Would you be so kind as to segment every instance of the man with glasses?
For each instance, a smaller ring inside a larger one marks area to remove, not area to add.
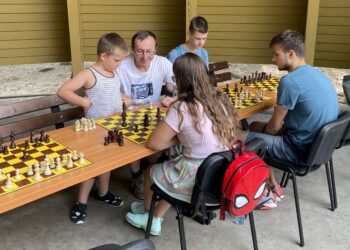
[[[157,43],[155,34],[149,31],[138,31],[132,38],[132,44],[133,54],[126,58],[118,69],[118,73],[122,84],[122,91],[132,99],[132,103],[134,107],[137,106],[160,101],[162,87],[165,83],[167,91],[172,93],[175,89],[175,84],[172,79],[173,74],[172,65],[166,58],[156,55]]]
[[[117,71],[122,85],[122,92],[132,99],[132,108],[150,103],[159,102],[163,85],[166,85],[167,92],[174,93],[176,85],[172,79],[173,75],[172,67],[172,63],[164,57],[156,55],[157,43],[155,34],[149,31],[138,31],[132,38],[132,45],[133,54],[124,59]],[[140,161],[137,161],[131,164],[131,169],[133,180],[131,185],[135,196],[140,199],[143,199],[143,168],[147,167],[147,160],[143,159],[140,168]],[[166,97],[162,102],[163,105],[167,106],[172,102],[172,98]]]

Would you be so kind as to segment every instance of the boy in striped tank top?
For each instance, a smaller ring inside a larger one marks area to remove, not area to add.
[[[116,69],[120,66],[121,62],[128,54],[128,47],[122,38],[117,33],[106,33],[99,39],[97,47],[97,53],[98,59],[90,68],[84,69],[71,79],[64,83],[59,89],[57,94],[69,103],[83,107],[87,118],[97,118],[107,116],[115,113],[122,112],[122,103],[124,102],[128,107],[131,103],[131,99],[120,92],[120,81]],[[122,206],[123,200],[119,197],[114,195],[108,190],[109,186],[110,171],[97,177],[98,185],[98,189],[92,189],[95,179],[86,180],[80,184],[78,200],[72,210],[70,218],[73,223],[80,224],[85,222],[87,208],[87,204],[89,193],[94,198],[100,201],[116,207]],[[81,88],[84,88],[85,96],[80,96],[73,92]]]

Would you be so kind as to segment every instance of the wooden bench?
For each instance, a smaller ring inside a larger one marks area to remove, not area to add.
[[[216,87],[218,82],[228,81],[232,79],[232,77],[231,72],[215,73],[217,71],[225,69],[228,69],[229,67],[228,61],[220,61],[222,62],[217,62],[209,64],[209,73],[210,83],[214,86]]]
[[[49,127],[55,125],[54,129],[60,128],[64,127],[65,122],[83,117],[84,112],[81,107],[73,106],[70,105],[56,95],[49,96],[23,101],[11,104],[1,105],[0,108],[0,137],[6,141],[12,132],[16,135],[22,135],[28,132]]]

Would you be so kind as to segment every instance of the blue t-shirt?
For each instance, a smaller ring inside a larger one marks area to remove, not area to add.
[[[188,53],[188,51],[185,46],[181,44],[181,45],[178,46],[171,50],[167,56],[168,60],[174,63],[175,59],[178,57],[179,57],[184,54]],[[208,53],[205,48],[200,48],[194,53],[196,54],[203,59],[207,68],[208,68],[209,63],[208,58]]]
[[[304,151],[306,145],[310,144],[318,131],[323,125],[336,119],[339,113],[339,107],[336,92],[330,79],[324,75],[321,71],[306,64],[291,72],[282,78],[278,87],[277,103],[287,109],[288,109],[288,113],[284,119],[284,123],[287,129],[287,135],[292,141],[296,147],[303,151]]]

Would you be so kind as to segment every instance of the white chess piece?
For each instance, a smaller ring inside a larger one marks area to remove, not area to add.
[[[52,172],[49,165],[47,166],[46,167],[46,168],[44,172],[44,175],[47,176],[51,175],[52,173]]]
[[[154,104],[150,103],[150,109],[153,109],[153,105]]]
[[[80,152],[79,155],[79,164],[83,165],[85,163],[84,154],[85,153]]]
[[[77,161],[75,160],[79,160],[78,159],[77,151],[75,150],[73,150],[73,153],[72,160]]]
[[[35,170],[35,174],[33,179],[35,179],[33,180],[37,182],[40,181],[42,178],[40,174],[40,170],[39,167],[36,166],[34,172]]]
[[[12,182],[10,174],[8,172],[7,176],[6,185],[5,183],[6,188],[10,189],[10,187],[11,189],[13,185]]]
[[[27,174],[28,176],[32,176],[34,173],[33,172],[32,165],[29,165],[28,168]]]
[[[2,173],[2,169],[0,167],[0,180],[4,179],[3,178]]]
[[[63,164],[67,164],[67,154],[63,154],[62,157],[62,162]]]
[[[68,155],[67,164],[67,168],[72,168],[73,166],[73,162],[70,154]]]
[[[92,124],[92,128],[95,129],[96,129],[96,124],[94,118],[91,118]]]
[[[56,160],[56,171],[60,172],[62,169],[60,157],[57,157]]]
[[[16,169],[15,174],[15,179],[18,180],[20,179],[20,169]]]
[[[55,169],[56,167],[55,163],[55,159],[53,157],[51,160],[50,167],[51,169]]]
[[[80,131],[80,126],[81,128],[80,121],[78,120],[76,120],[75,125],[75,130],[76,132]]]

